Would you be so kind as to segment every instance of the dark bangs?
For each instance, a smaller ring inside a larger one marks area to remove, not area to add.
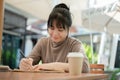
[[[69,16],[68,11],[66,11],[66,10],[62,8],[63,9],[59,8],[57,8],[53,10],[50,15],[48,19],[48,25],[47,23],[48,27],[48,28],[53,26],[53,22],[55,19],[56,23],[56,27],[59,27],[57,28],[62,27],[65,29],[67,28],[68,29],[71,25],[71,21],[70,23],[71,19],[70,20],[68,16]],[[71,18],[71,17],[70,16],[70,18]]]

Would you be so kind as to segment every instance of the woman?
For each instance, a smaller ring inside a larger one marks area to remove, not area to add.
[[[61,70],[68,71],[68,65],[67,54],[70,52],[79,52],[83,54],[84,55],[83,68],[82,72],[89,72],[89,63],[87,58],[84,52],[84,50],[81,42],[75,39],[68,36],[69,34],[69,29],[71,26],[72,22],[71,15],[69,9],[66,5],[67,4],[62,3],[57,5],[53,8],[53,10],[50,14],[48,20],[48,24],[47,22],[48,29],[47,29],[50,36],[48,37],[41,38],[37,43],[33,49],[31,53],[28,57],[29,58],[23,58],[20,63],[20,69],[23,70],[33,70],[48,69]],[[42,61],[43,64],[38,64],[41,59]]]

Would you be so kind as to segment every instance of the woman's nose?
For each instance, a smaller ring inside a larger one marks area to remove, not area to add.
[[[53,32],[53,35],[58,35],[59,34],[58,30],[55,29]]]

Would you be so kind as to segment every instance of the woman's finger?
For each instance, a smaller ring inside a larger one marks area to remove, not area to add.
[[[33,69],[32,64],[32,60],[28,58],[25,58],[21,60],[20,65],[20,69],[25,70],[32,70]]]
[[[42,70],[43,68],[39,65],[35,65],[34,67],[33,65],[33,70]]]

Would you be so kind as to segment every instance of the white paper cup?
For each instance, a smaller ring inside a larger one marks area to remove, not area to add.
[[[83,56],[82,53],[76,52],[70,52],[69,54],[68,52],[67,58],[68,56],[69,69],[70,76],[71,75],[80,75],[82,71],[83,60]]]

